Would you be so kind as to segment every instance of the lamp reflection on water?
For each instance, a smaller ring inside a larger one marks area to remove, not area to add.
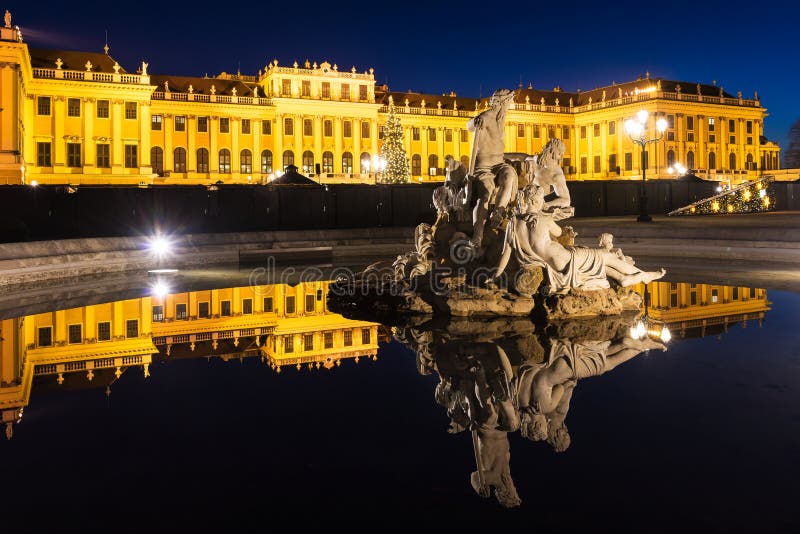
[[[630,329],[629,333],[630,337],[637,340],[641,340],[647,337],[655,340],[659,340],[664,343],[668,343],[672,337],[669,329],[666,324],[651,322],[649,314],[650,295],[648,289],[648,284],[644,284],[644,291],[643,295],[644,307],[644,312],[642,316]]]

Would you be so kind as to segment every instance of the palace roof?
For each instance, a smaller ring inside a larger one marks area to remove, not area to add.
[[[151,84],[158,86],[157,91],[165,91],[165,82],[168,82],[170,92],[188,93],[190,84],[194,94],[211,94],[211,87],[213,86],[217,95],[232,95],[234,87],[238,96],[243,96],[248,97],[253,96],[253,91],[251,87],[240,80],[232,79],[179,76],[173,75],[152,74],[150,77]],[[260,96],[266,96],[261,93]]]
[[[31,59],[31,64],[33,68],[56,68],[56,62],[60,58],[62,62],[61,69],[68,70],[85,71],[87,61],[91,62],[92,66],[92,72],[100,72],[113,73],[116,62],[112,56],[102,53],[66,50],[42,49],[30,48],[29,51]],[[120,66],[119,72],[123,74],[128,72]]]

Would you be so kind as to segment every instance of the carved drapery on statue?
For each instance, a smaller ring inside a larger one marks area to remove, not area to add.
[[[571,289],[591,290],[611,288],[608,279],[602,250],[583,247],[573,247],[569,249],[570,259],[566,268],[559,271],[550,265],[546,264],[547,273],[550,285],[550,294],[567,294]]]

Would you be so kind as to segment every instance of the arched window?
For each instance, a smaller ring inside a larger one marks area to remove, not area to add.
[[[150,156],[153,172],[159,176],[163,176],[164,172],[163,165],[163,148],[154,145],[151,149]]]
[[[437,174],[438,164],[438,155],[434,154],[430,154],[428,161],[428,173],[432,176]]]
[[[360,156],[360,173],[362,174],[369,173],[371,166],[371,158],[369,152],[363,152]]]
[[[731,153],[729,156],[729,170],[734,171],[732,170],[736,170],[737,166],[736,163],[736,157],[735,153]]]
[[[345,152],[342,156],[342,172],[348,174],[353,174],[353,155],[349,152]]]
[[[468,167],[469,165],[469,160],[468,156],[464,155],[462,155],[460,159],[461,163],[464,167]]]
[[[709,170],[714,170],[717,168],[716,165],[716,157],[714,152],[710,152],[708,156],[708,166]]]
[[[333,163],[334,159],[333,157],[333,153],[329,151],[324,151],[322,158],[322,173],[333,173]]]
[[[286,150],[283,154],[283,170],[285,171],[288,166],[290,165],[294,165],[294,155],[292,151],[290,150]]]
[[[231,157],[229,149],[221,149],[219,152],[219,173],[231,173]]]
[[[199,148],[196,153],[197,157],[197,173],[209,173],[209,151],[205,148]]]
[[[414,176],[421,176],[421,156],[417,154],[412,155],[411,168],[411,174]]]
[[[273,172],[273,168],[272,153],[269,149],[262,151],[261,156],[261,174],[269,174]]]
[[[293,119],[288,117],[284,119],[284,134],[287,135],[293,135]]]
[[[252,174],[252,152],[248,149],[243,149],[240,153],[240,172],[244,174]]]
[[[754,164],[754,159],[752,154],[748,153],[746,157],[746,169],[749,170],[757,170]]]
[[[675,154],[673,150],[668,150],[667,153],[667,165],[668,167],[672,167],[675,163]]]
[[[305,174],[314,173],[314,157],[313,152],[309,151],[304,151],[302,157],[302,169]]]
[[[186,151],[183,147],[179,147],[174,149],[174,172],[179,173],[186,173]]]
[[[692,151],[688,151],[687,154],[687,168],[692,169],[696,168],[695,167],[695,163],[694,152]]]

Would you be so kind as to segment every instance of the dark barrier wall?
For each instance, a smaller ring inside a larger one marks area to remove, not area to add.
[[[78,186],[72,194],[63,186],[0,186],[0,242],[86,237],[150,235],[157,231],[172,233],[208,233],[392,226],[414,226],[422,222],[434,222],[435,214],[431,198],[433,190],[439,183],[398,185],[332,185],[316,188],[285,186],[218,186],[215,191],[203,186],[111,187]],[[568,183],[577,216],[636,215],[639,210],[639,190],[641,183],[636,181],[577,181]],[[672,180],[647,181],[648,209],[651,214],[660,215],[714,194],[715,183]],[[776,209],[800,209],[800,183],[776,183]]]

